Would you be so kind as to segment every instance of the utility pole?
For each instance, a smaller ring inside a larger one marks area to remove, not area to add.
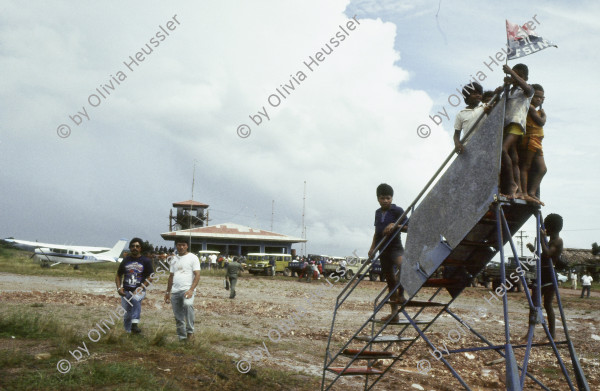
[[[519,235],[517,235],[518,241],[520,245],[521,254],[521,258],[523,258],[523,252],[524,238],[528,238],[528,236],[522,234],[526,231],[521,230],[520,232],[519,230]]]

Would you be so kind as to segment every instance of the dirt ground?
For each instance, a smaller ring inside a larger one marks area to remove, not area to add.
[[[213,346],[231,357],[244,371],[248,366],[257,371],[269,367],[310,374],[320,378],[336,296],[344,285],[336,284],[332,287],[321,280],[307,283],[288,277],[259,277],[244,275],[239,279],[236,299],[229,300],[222,278],[203,276],[195,302],[197,327],[231,335],[242,335],[255,341],[245,347]],[[103,318],[120,303],[112,282],[102,282],[63,277],[40,277],[0,273],[0,303],[10,305],[44,303],[38,311],[47,311],[86,330]],[[591,299],[579,299],[579,291],[560,289],[570,334],[591,390],[600,390],[600,320],[599,313],[600,294],[594,291]],[[374,389],[382,390],[453,390],[462,389],[460,384],[422,341],[418,341],[408,352],[404,360],[397,362]],[[490,341],[501,344],[505,336],[501,301],[491,299],[490,290],[483,288],[468,288],[449,308]],[[504,363],[485,364],[501,357],[493,351],[443,355],[473,390],[504,390]],[[373,299],[383,287],[383,283],[366,281],[362,283],[338,313],[332,346],[341,346],[368,318],[373,307]],[[151,288],[143,304],[141,326],[145,332],[162,327],[170,328],[175,339],[175,327],[170,306],[162,301],[165,288],[160,282]],[[427,335],[434,345],[452,350],[466,347],[483,345],[448,315],[443,315],[432,327]],[[548,346],[533,349],[528,369],[552,390],[569,390],[554,355]],[[511,337],[513,343],[525,334],[528,315],[525,298],[522,293],[509,293]],[[359,390],[364,381],[363,377],[343,377],[332,389]],[[571,361],[566,347],[560,347],[559,351],[568,368]],[[557,340],[565,340],[557,309]],[[537,327],[534,341],[545,342],[542,329]],[[425,299],[435,291],[427,287],[418,296]],[[522,363],[523,349],[516,349],[517,362]],[[529,380],[524,389],[542,389]],[[449,296],[443,292],[435,301],[449,301]],[[426,371],[423,366],[426,359],[431,368]],[[391,328],[384,333],[391,334]]]

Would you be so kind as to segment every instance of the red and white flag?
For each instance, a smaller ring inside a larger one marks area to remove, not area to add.
[[[506,21],[508,55],[508,60],[515,59],[529,55],[551,46],[558,47],[557,45],[539,36],[532,30],[528,28],[526,23],[522,26],[512,23],[507,20]]]

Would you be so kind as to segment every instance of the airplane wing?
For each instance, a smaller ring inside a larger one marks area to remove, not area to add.
[[[73,250],[83,252],[105,252],[111,250],[110,248],[104,247],[78,246],[74,246],[54,244],[40,242],[36,242],[14,239],[2,239],[6,242],[11,244],[20,249],[33,252],[37,248],[48,248],[64,250]]]
[[[14,239],[2,239],[6,242],[16,247],[26,251],[32,251],[36,248],[43,247],[52,247],[56,245],[52,244],[51,244],[39,242],[34,242],[22,240]]]

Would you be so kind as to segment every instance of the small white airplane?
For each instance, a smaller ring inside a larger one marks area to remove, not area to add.
[[[121,253],[127,244],[127,240],[123,239],[119,240],[112,249],[103,247],[70,246],[27,241],[14,239],[2,239],[6,242],[16,247],[26,251],[33,251],[35,258],[41,262],[43,266],[52,263],[50,266],[54,266],[62,263],[76,265],[109,262],[119,262],[123,259],[119,258]]]

